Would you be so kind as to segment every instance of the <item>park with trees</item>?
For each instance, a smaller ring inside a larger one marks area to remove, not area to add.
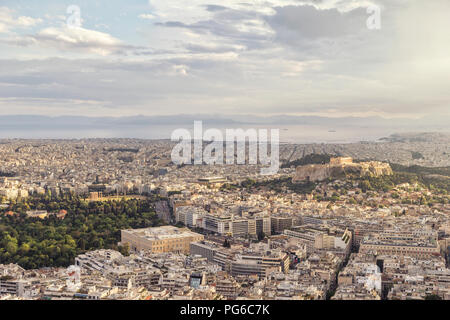
[[[128,247],[118,245],[121,229],[153,227],[163,225],[163,221],[159,219],[154,209],[154,202],[161,200],[158,196],[153,196],[146,199],[124,199],[113,201],[103,201],[89,202],[81,197],[70,194],[53,197],[48,193],[42,196],[35,196],[10,202],[8,207],[0,210],[0,264],[16,263],[27,269],[47,267],[65,267],[73,263],[76,256],[86,251],[100,249],[115,249],[124,254],[128,253]],[[46,210],[50,213],[64,210],[68,212],[62,220],[55,215],[50,215],[43,219],[27,216],[26,210]]]

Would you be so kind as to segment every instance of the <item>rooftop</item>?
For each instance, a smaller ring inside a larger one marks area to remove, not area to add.
[[[199,234],[193,232],[186,228],[179,228],[172,226],[164,226],[160,227],[156,227],[137,229],[127,229],[123,231],[142,237],[146,238],[148,240],[161,240],[173,238],[199,236]]]

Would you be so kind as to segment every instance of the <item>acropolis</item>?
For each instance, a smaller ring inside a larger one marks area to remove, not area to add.
[[[349,175],[361,177],[368,176],[377,177],[375,176],[390,175],[394,174],[389,164],[376,161],[354,163],[352,157],[337,157],[335,158],[331,158],[329,164],[313,164],[297,167],[296,172],[293,178],[294,183],[305,181],[322,181],[331,178],[340,178],[349,176]]]

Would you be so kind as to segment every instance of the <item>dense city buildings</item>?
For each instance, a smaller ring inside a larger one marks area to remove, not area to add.
[[[409,159],[404,150],[414,151],[424,146],[420,140],[338,145],[281,145],[282,168],[274,176],[261,176],[259,165],[174,165],[170,160],[171,142],[127,139],[88,140],[6,140],[1,144],[0,217],[0,299],[55,299],[108,300],[118,299],[175,300],[235,299],[322,300],[449,299],[450,211],[447,169],[437,167],[448,162],[448,154],[435,155],[426,147],[422,159]],[[434,147],[448,150],[449,141],[440,139]],[[306,179],[297,179],[303,171]]]
[[[243,275],[251,276],[252,275],[264,278],[272,271],[287,272],[289,269],[289,258],[287,254],[279,250],[272,251],[269,247],[263,244],[260,246],[254,245],[249,248],[238,246],[232,246],[232,248],[226,248],[210,242],[191,243],[191,253],[199,255],[206,258],[211,262],[216,263],[225,271],[227,271],[234,276]]]
[[[369,307],[360,312],[339,302],[326,309],[315,303],[282,303],[286,300],[450,300],[450,0],[236,0],[32,1],[0,0],[0,300],[159,300],[143,303],[153,319],[159,311],[167,319],[234,318],[278,319],[302,317],[309,304],[314,315],[332,311],[331,317],[368,315]],[[108,318],[116,303],[109,303],[98,318]],[[381,318],[391,314],[382,305],[374,313]],[[69,308],[62,313],[45,311],[38,314],[65,317]],[[399,309],[400,317],[408,318],[409,306]],[[16,318],[25,309],[11,305]],[[136,309],[122,308],[129,314]]]

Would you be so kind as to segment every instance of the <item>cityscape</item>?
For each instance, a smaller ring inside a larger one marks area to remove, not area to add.
[[[282,145],[280,149],[281,167],[277,175],[261,176],[257,165],[174,165],[169,158],[174,143],[169,141],[114,139],[74,140],[3,140],[1,146],[1,262],[1,299],[150,299],[161,300],[274,299],[317,300],[450,299],[450,215],[449,190],[450,134],[419,134],[392,137],[382,142],[339,145]]]
[[[450,81],[448,1],[346,0],[301,0],[235,1],[131,0],[125,3],[98,1],[66,1],[46,0],[39,3],[3,0],[0,8],[0,304],[12,301],[152,301],[156,303],[188,301],[174,311],[180,316],[255,315],[274,315],[272,301],[326,301],[342,305],[346,301],[450,300]],[[205,301],[241,304],[207,305]],[[412,21],[423,21],[421,26],[411,25]]]

